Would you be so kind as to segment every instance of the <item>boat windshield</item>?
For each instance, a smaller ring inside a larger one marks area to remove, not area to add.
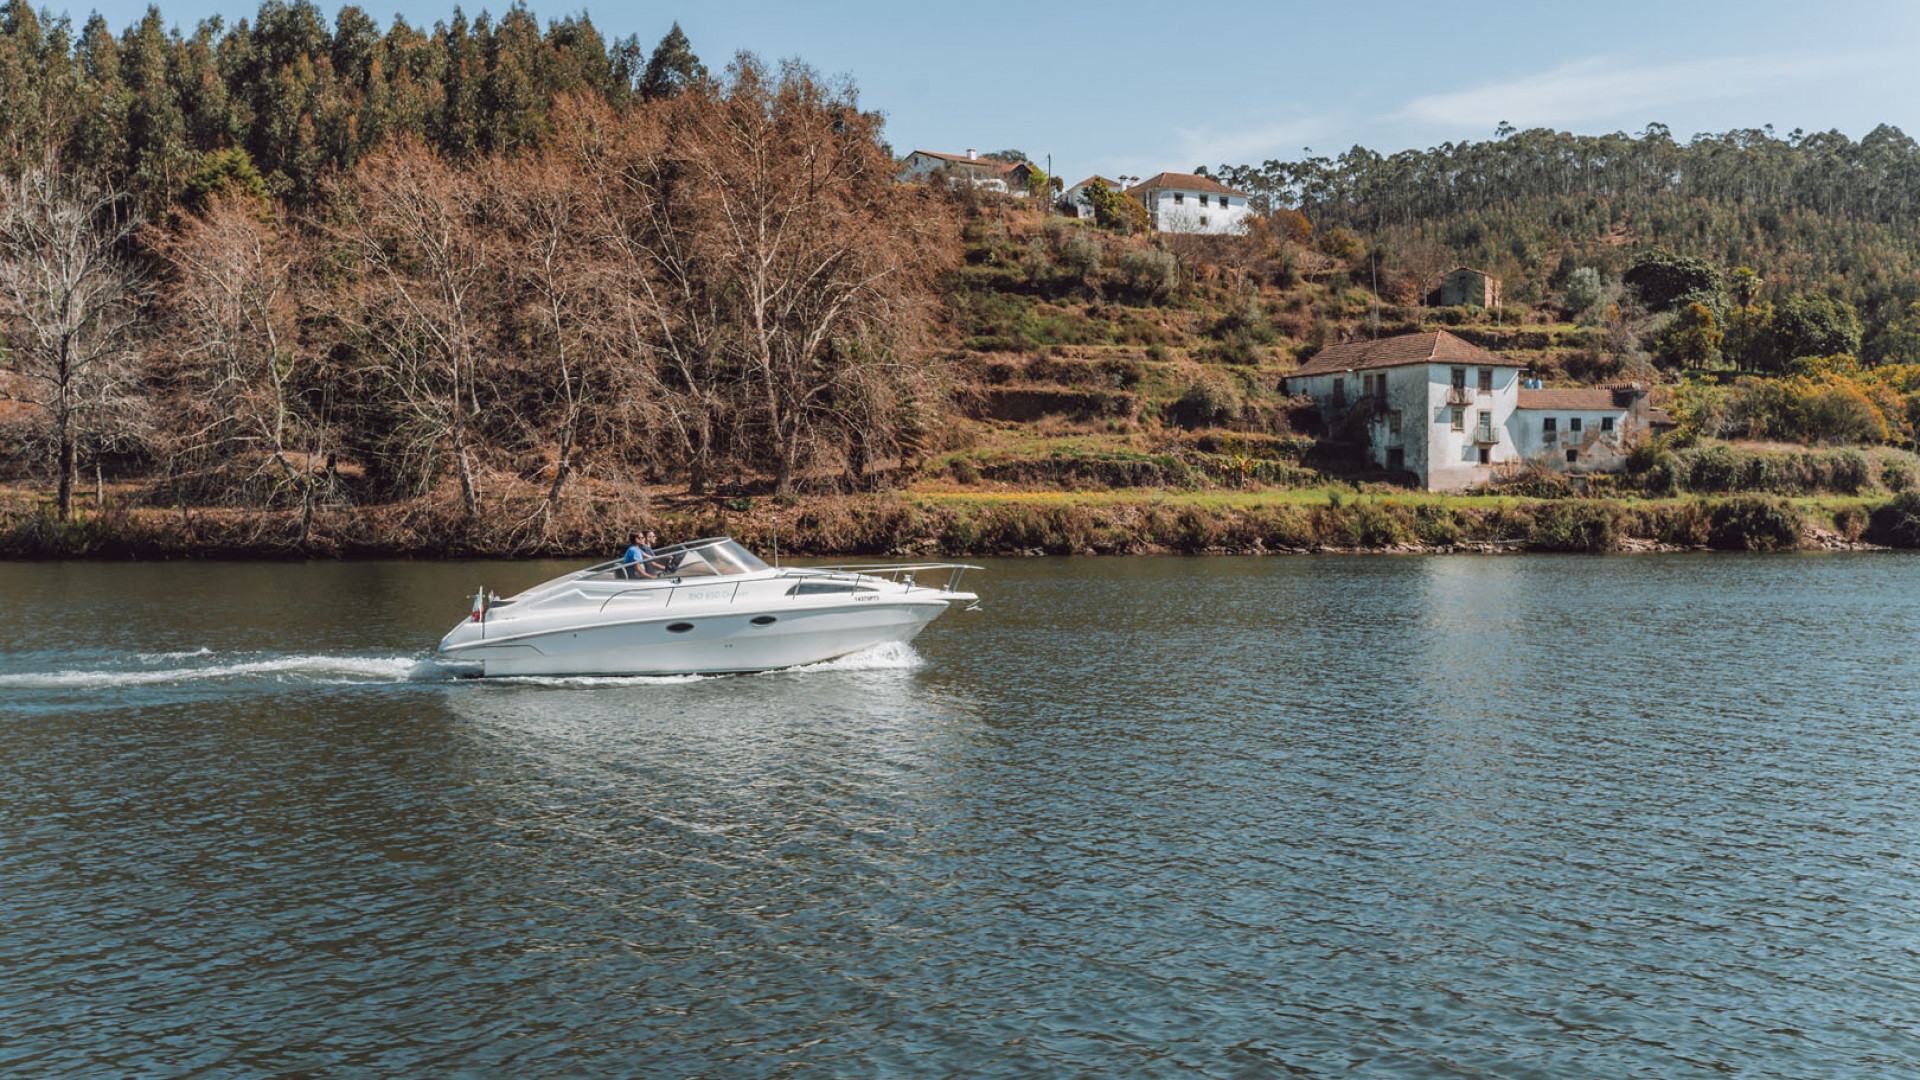
[[[729,538],[710,538],[658,548],[644,564],[649,578],[679,578],[738,575],[768,569],[768,565]],[[582,572],[594,580],[628,579],[638,577],[626,564],[617,560]]]
[[[655,553],[666,562],[668,575],[684,577],[746,574],[768,568],[766,564],[731,539],[721,538],[695,541],[663,548]]]

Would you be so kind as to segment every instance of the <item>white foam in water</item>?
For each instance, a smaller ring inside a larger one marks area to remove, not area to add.
[[[198,658],[212,655],[212,650],[205,646],[189,651],[184,651],[136,654],[136,658],[142,661],[175,660]]]
[[[67,689],[161,685],[216,680],[267,679],[310,683],[443,682],[478,673],[477,668],[446,664],[414,656],[363,657],[314,655],[273,656],[187,666],[178,661],[214,657],[212,650],[203,648],[187,652],[132,654],[127,659],[140,664],[173,661],[166,667],[98,667],[29,672],[0,673],[0,687]],[[906,670],[920,666],[923,660],[908,644],[889,643],[836,659],[764,674]],[[690,674],[654,676],[524,676],[491,678],[489,683],[575,688],[669,685],[699,681],[714,677]]]
[[[789,672],[906,670],[920,667],[925,662],[910,645],[902,642],[888,642],[871,648],[823,662],[784,669]]]
[[[453,672],[433,662],[415,657],[357,657],[298,655],[201,666],[151,669],[88,669],[0,674],[0,686],[36,688],[73,688],[152,685],[216,679],[256,677],[280,678],[289,676],[314,681],[439,681],[453,677]],[[192,655],[212,655],[208,649]]]

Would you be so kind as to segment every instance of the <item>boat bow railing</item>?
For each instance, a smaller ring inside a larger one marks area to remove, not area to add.
[[[816,576],[833,580],[882,579],[905,588],[938,588],[946,592],[958,592],[961,579],[967,571],[984,569],[974,565],[950,563],[919,563],[915,564],[851,564],[786,568],[791,576]],[[945,583],[938,585],[921,585],[916,580],[919,575],[926,574],[937,576],[945,573]]]

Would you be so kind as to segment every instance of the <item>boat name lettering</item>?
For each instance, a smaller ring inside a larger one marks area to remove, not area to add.
[[[732,590],[727,588],[717,588],[702,590],[688,591],[685,595],[687,600],[705,600],[724,599],[729,596]]]

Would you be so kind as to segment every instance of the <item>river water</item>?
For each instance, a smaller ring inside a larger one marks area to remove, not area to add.
[[[985,611],[943,615],[915,646],[793,672],[719,679],[452,681],[427,655],[482,581],[503,594],[562,569],[551,564],[0,565],[0,1075],[30,1077],[1898,1077],[1920,1068],[1920,557],[1884,555],[995,560],[977,580]]]

